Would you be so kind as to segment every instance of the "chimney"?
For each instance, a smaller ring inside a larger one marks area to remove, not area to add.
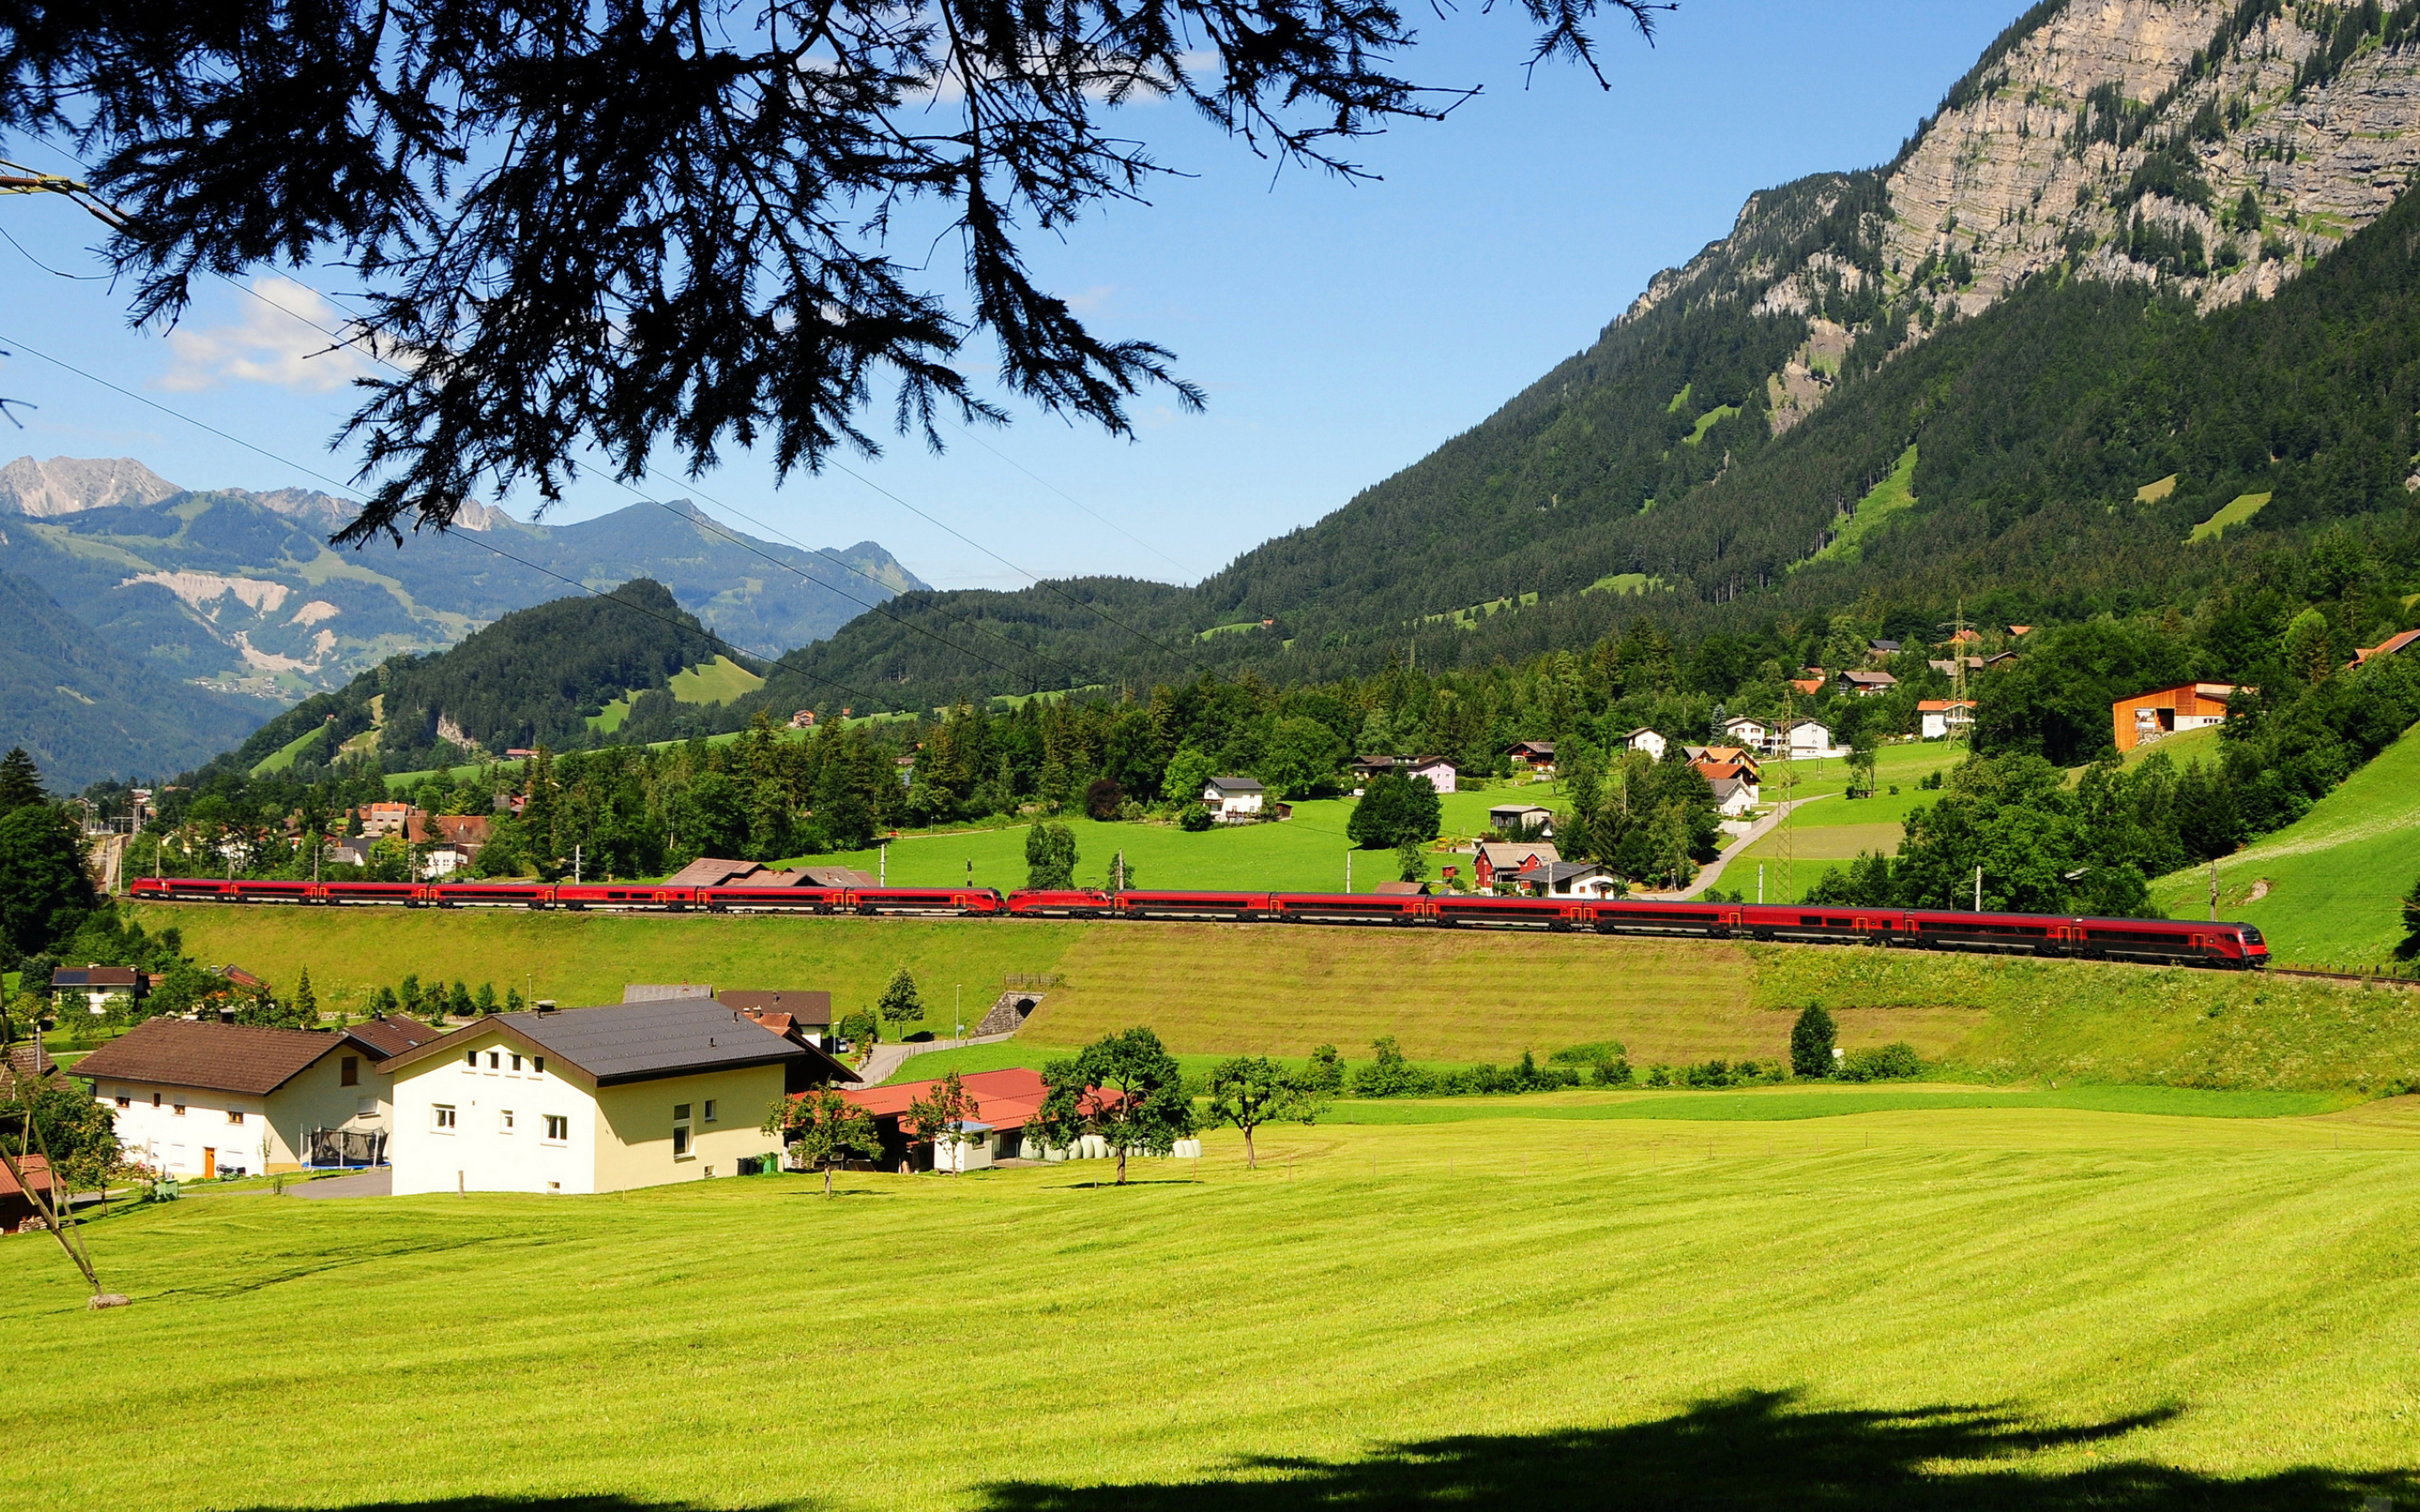
[[[557,1011],[557,1004],[555,999],[541,999],[535,1001],[535,1008],[536,1012],[541,1015],[552,1014]]]

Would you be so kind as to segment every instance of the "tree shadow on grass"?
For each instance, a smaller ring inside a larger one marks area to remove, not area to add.
[[[1701,1403],[1673,1417],[1622,1427],[1522,1435],[1466,1435],[1386,1445],[1365,1458],[1345,1461],[1255,1457],[1235,1461],[1225,1473],[1185,1483],[1085,1487],[1010,1480],[980,1487],[988,1512],[1222,1512],[1239,1506],[1302,1512],[1387,1507],[1479,1509],[1821,1509],[1825,1512],[2008,1508],[2008,1512],[2357,1512],[2386,1496],[2408,1507],[2420,1486],[2412,1471],[2358,1473],[2304,1466],[2257,1477],[2223,1478],[2133,1459],[2097,1446],[2176,1416],[2172,1409],[2072,1427],[2034,1427],[2004,1410],[1943,1405],[1900,1412],[1802,1409],[1794,1392],[1746,1392]],[[2109,1462],[2074,1470],[2033,1466],[2026,1460],[2047,1451],[2078,1448],[2109,1456]]]

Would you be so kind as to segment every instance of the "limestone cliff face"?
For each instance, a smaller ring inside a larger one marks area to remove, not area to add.
[[[2420,172],[2420,0],[2068,0],[2038,6],[1999,40],[1862,200],[1871,174],[1831,175],[1751,198],[1730,236],[1655,279],[1618,326],[1670,302],[1742,295],[1759,314],[1805,317],[1809,341],[1768,385],[1768,414],[1778,431],[1813,412],[1854,339],[1882,327],[1888,346],[1921,337],[1944,317],[1978,315],[2024,279],[2055,270],[2094,279],[2155,281],[2207,309],[2267,294],[2384,211]],[[1811,248],[1804,233],[1827,216],[1837,235]]]

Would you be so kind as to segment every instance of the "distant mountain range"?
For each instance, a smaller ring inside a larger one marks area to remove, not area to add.
[[[0,745],[24,743],[63,788],[108,776],[165,775],[228,746],[297,700],[339,688],[395,655],[444,649],[505,614],[576,593],[652,579],[715,634],[748,653],[770,656],[825,637],[872,605],[925,586],[876,542],[814,552],[711,526],[690,501],[639,505],[564,527],[525,524],[493,508],[467,508],[455,533],[412,538],[406,548],[332,548],[325,538],[352,517],[348,502],[316,490],[187,490],[130,459],[23,458],[0,469],[0,572],[15,603],[47,600],[59,613],[38,612],[42,633],[12,637],[0,666]],[[95,724],[104,696],[118,724]]]

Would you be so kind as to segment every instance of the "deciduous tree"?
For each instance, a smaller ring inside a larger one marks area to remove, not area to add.
[[[1791,1037],[1791,1059],[1793,1073],[1802,1077],[1818,1078],[1827,1076],[1833,1068],[1836,1029],[1832,1017],[1821,1005],[1811,1003],[1798,1016],[1793,1025]]]
[[[763,1133],[783,1136],[792,1167],[823,1172],[826,1196],[832,1196],[832,1170],[852,1156],[874,1160],[881,1151],[874,1116],[833,1090],[820,1088],[793,1098],[778,1099],[771,1104],[762,1126]]]
[[[1238,1129],[1245,1138],[1248,1168],[1256,1168],[1255,1130],[1274,1121],[1312,1124],[1323,1110],[1321,1103],[1294,1072],[1267,1057],[1235,1057],[1221,1062],[1212,1072],[1209,1086],[1211,1118]]]
[[[1184,1094],[1179,1066],[1150,1029],[1139,1026],[1096,1041],[1075,1058],[1050,1062],[1042,1072],[1048,1095],[1031,1130],[1047,1148],[1069,1148],[1085,1135],[1100,1136],[1110,1148],[1117,1162],[1117,1185],[1125,1184],[1128,1153],[1171,1154],[1175,1141],[1193,1134],[1196,1120],[1190,1102]]]
[[[919,1022],[925,1014],[919,988],[908,967],[902,965],[896,969],[878,1000],[877,1009],[883,1021],[894,1026]]]

